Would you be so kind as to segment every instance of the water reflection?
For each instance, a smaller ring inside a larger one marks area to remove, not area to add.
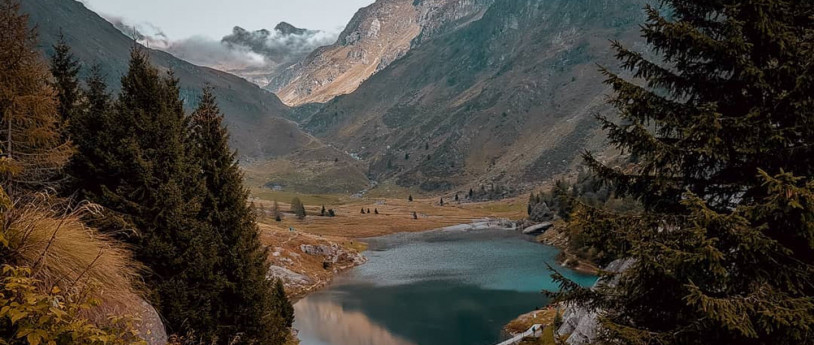
[[[342,306],[329,300],[315,299],[300,300],[294,307],[296,315],[305,317],[299,317],[295,327],[302,330],[300,337],[302,343],[312,345],[334,344],[353,345],[417,345],[402,338],[395,336],[381,326],[373,322],[362,312],[345,310]]]
[[[531,242],[529,237],[510,231],[485,231],[462,233],[436,232],[417,234],[404,234],[378,238],[370,241],[369,262],[345,275],[328,289],[308,296],[295,305],[295,327],[299,330],[302,345],[490,345],[501,341],[501,327],[518,315],[546,305],[548,301],[540,291],[557,289],[546,269],[546,263],[556,266],[557,249]],[[597,278],[562,269],[563,274],[583,285],[591,285]]]

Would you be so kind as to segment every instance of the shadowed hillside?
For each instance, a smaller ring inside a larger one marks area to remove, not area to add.
[[[244,158],[260,158],[284,155],[312,143],[315,139],[299,130],[295,124],[284,119],[290,111],[275,95],[233,75],[208,68],[196,66],[176,58],[165,52],[150,50],[152,62],[161,68],[171,69],[180,80],[181,94],[187,108],[193,108],[204,84],[208,83],[215,87],[215,93],[226,116],[226,121],[232,134],[232,144]],[[21,2],[23,12],[30,14],[30,22],[38,27],[40,45],[48,56],[51,52],[51,46],[56,42],[60,29],[76,55],[87,66],[99,63],[107,75],[109,87],[115,91],[119,89],[119,78],[126,71],[129,54],[134,42],[105,20],[79,2],[72,0],[26,0]]]
[[[427,191],[442,191],[469,184],[491,182],[518,185],[543,180],[566,170],[586,147],[603,147],[592,114],[608,110],[604,100],[607,92],[596,64],[614,66],[609,40],[622,40],[637,48],[638,25],[643,16],[641,0],[610,1],[525,0],[495,2],[480,18],[459,29],[424,42],[366,81],[352,94],[338,97],[321,107],[310,106],[312,115],[304,117],[304,128],[313,134],[359,157],[370,164],[370,175],[377,180],[393,179],[402,186],[418,186]]]

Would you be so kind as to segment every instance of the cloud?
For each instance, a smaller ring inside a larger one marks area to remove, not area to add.
[[[230,35],[224,37],[220,42],[231,48],[248,48],[253,52],[262,55],[275,62],[282,63],[293,57],[299,58],[322,46],[328,45],[336,41],[338,35],[321,31],[301,29],[284,22],[279,24],[271,31],[263,29],[251,32],[239,27],[235,27]]]
[[[272,30],[249,31],[236,26],[231,33],[219,41],[200,36],[177,40],[172,40],[159,28],[149,23],[132,24],[119,16],[102,15],[123,33],[150,48],[161,50],[194,64],[213,68],[241,75],[259,84],[266,82],[267,76],[298,61],[317,48],[335,42],[339,34],[297,28],[287,23],[280,23]]]

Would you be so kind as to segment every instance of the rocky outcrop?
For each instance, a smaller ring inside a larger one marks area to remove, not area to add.
[[[366,261],[365,257],[358,253],[346,250],[334,242],[328,245],[314,245],[302,244],[299,249],[305,254],[323,257],[324,261],[333,264],[339,264],[340,266],[334,269],[341,269],[344,267],[360,265]]]
[[[566,343],[569,345],[584,345],[589,344],[595,340],[599,330],[598,315],[599,311],[589,310],[581,306],[567,305],[563,315],[563,323],[557,331],[558,336],[568,336]],[[631,259],[619,259],[610,263],[604,270],[608,272],[622,272],[628,269],[635,261]],[[600,280],[595,284],[594,289],[600,285],[615,286],[618,282],[618,277],[615,277],[610,280]]]
[[[542,223],[530,226],[524,228],[522,232],[529,235],[542,233],[543,232],[551,228],[554,224],[553,222],[544,222]]]
[[[305,275],[294,272],[289,269],[284,267],[277,266],[271,265],[267,274],[267,279],[281,279],[286,287],[292,288],[297,287],[303,287],[314,283],[312,279]]]
[[[445,227],[437,230],[440,231],[465,231],[488,230],[515,230],[516,228],[515,224],[511,221],[506,219],[485,219],[481,220],[474,221],[468,224],[461,224]]]
[[[267,279],[281,279],[288,294],[293,298],[298,298],[329,283],[335,275],[365,262],[366,258],[354,249],[319,237],[303,233],[276,230],[267,232],[270,236],[268,244],[272,246],[269,250],[269,260],[271,264],[267,273]]]

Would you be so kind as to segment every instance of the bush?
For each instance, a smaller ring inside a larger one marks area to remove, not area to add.
[[[55,211],[61,208],[47,196],[39,196],[25,202],[19,202],[17,209],[5,202],[2,208],[2,228],[0,240],[3,265],[0,274],[0,337],[8,345],[25,344],[31,345],[44,344],[66,345],[73,344],[110,344],[115,345],[146,344],[138,335],[135,318],[115,316],[144,303],[133,284],[137,276],[130,253],[111,240],[84,226],[79,218],[89,210],[84,208],[65,214]]]
[[[132,318],[110,316],[106,326],[101,327],[96,325],[84,315],[100,305],[100,301],[91,297],[95,294],[85,289],[71,289],[64,291],[57,286],[47,289],[42,289],[43,281],[32,278],[32,270],[27,267],[4,265],[2,269],[2,286],[0,290],[0,333],[3,344],[14,345],[34,345],[43,344],[66,345],[78,344],[99,345],[146,345],[145,341],[139,338]]]

